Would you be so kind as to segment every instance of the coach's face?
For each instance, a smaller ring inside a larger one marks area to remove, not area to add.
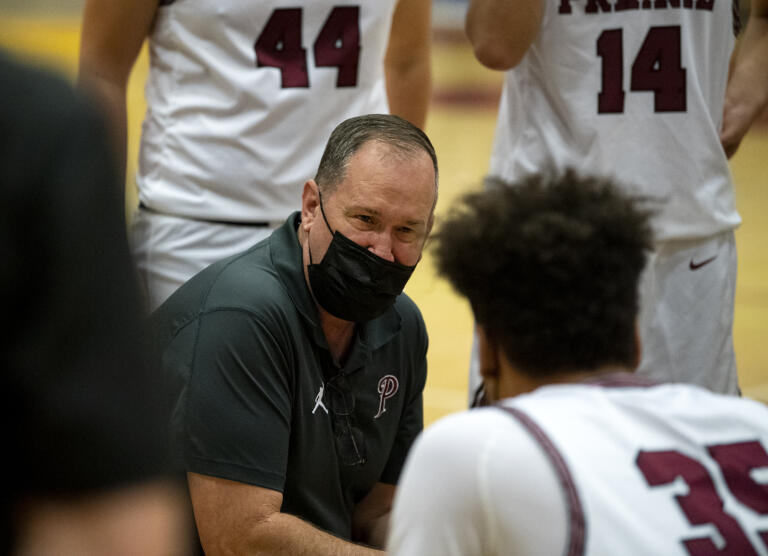
[[[435,172],[431,158],[425,151],[403,152],[374,140],[365,144],[350,158],[344,180],[321,198],[327,226],[320,207],[321,200],[317,184],[312,180],[306,182],[302,199],[302,221],[305,267],[309,262],[309,249],[314,263],[322,259],[332,239],[331,230],[336,231],[385,260],[412,267],[419,261],[424,245],[433,223],[433,212],[436,200]]]

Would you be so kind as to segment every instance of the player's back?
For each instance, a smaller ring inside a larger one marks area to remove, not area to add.
[[[768,554],[768,486],[758,473],[768,468],[768,409],[757,402],[714,394],[698,387],[686,385],[629,386],[624,378],[599,384],[548,386],[504,404],[515,412],[516,419],[535,437],[557,469],[570,517],[569,547],[583,543],[584,554]]]
[[[400,481],[394,506],[388,548],[394,556],[437,554],[452,556],[555,556],[568,555],[622,556],[730,554],[735,555],[768,554],[768,408],[754,401],[718,395],[692,385],[643,385],[631,374],[606,375],[601,382],[551,385],[501,402],[503,408],[489,407],[451,415],[428,427],[413,446]]]
[[[507,73],[490,172],[511,181],[546,167],[560,169],[570,166],[592,173],[612,175],[641,194],[652,196],[665,203],[655,225],[658,240],[706,237],[735,227],[740,222],[734,206],[730,172],[719,138],[729,58],[734,44],[734,5],[728,0],[546,0],[540,33],[519,65]]]

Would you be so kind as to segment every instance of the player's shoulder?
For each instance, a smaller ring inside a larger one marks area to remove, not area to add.
[[[701,386],[678,383],[661,384],[652,391],[664,405],[672,410],[679,408],[687,408],[689,411],[704,415],[718,415],[729,416],[740,415],[752,420],[764,423],[766,432],[768,429],[768,406],[764,403],[750,398],[713,392]]]
[[[714,392],[700,385],[675,382],[662,382],[656,383],[633,385],[602,385],[595,393],[614,400],[618,403],[630,403],[647,404],[653,400],[655,407],[675,409],[684,408],[691,410],[704,407],[721,408],[726,411],[732,411],[734,408],[768,418],[768,406],[755,400],[739,396]]]
[[[457,457],[474,459],[478,457],[484,457],[492,453],[499,457],[524,458],[525,446],[538,450],[523,427],[505,411],[498,407],[487,407],[473,409],[445,416],[426,428],[420,436],[414,449],[435,458]]]
[[[768,430],[768,407],[759,402],[737,396],[715,393],[697,385],[678,383],[663,383],[642,385],[620,384],[597,384],[583,383],[550,385],[514,399],[510,405],[521,413],[521,419],[530,419],[543,426],[554,427],[573,437],[577,430],[594,431],[594,423],[605,422],[643,430],[652,435],[664,430],[677,429],[696,432],[696,438],[713,440],[723,434],[751,432],[763,438]]]

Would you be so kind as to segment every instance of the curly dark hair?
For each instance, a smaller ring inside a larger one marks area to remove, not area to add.
[[[447,278],[459,293],[468,298],[477,321],[491,338],[500,345],[509,360],[523,373],[538,377],[571,370],[593,370],[605,365],[632,366],[636,360],[635,324],[638,308],[638,281],[652,243],[650,224],[651,211],[641,207],[643,199],[624,196],[606,179],[580,176],[569,170],[557,176],[534,176],[515,184],[492,184],[483,192],[469,194],[455,207],[434,237],[433,251],[439,273]]]

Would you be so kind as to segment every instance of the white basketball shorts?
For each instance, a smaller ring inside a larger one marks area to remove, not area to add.
[[[266,225],[246,225],[211,222],[187,219],[139,208],[136,212],[130,225],[129,236],[135,263],[146,292],[148,311],[154,310],[181,285],[197,273],[214,262],[246,250],[269,235],[282,221]]]
[[[656,380],[698,384],[716,392],[734,394],[739,393],[732,333],[737,269],[737,255],[733,230],[701,240],[659,242],[651,254],[640,282],[640,327],[642,358],[638,373]]]

